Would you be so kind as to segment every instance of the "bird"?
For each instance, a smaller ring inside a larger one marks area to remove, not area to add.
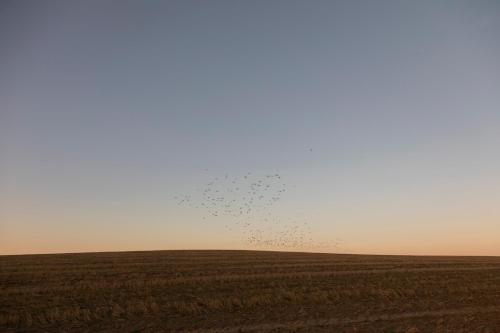
[[[286,219],[276,215],[273,208],[284,196],[286,192],[290,188],[279,173],[271,173],[260,176],[252,172],[248,172],[238,177],[231,176],[227,171],[221,176],[215,177],[208,181],[204,187],[195,189],[200,195],[183,195],[175,197],[179,205],[187,204],[192,207],[206,211],[202,220],[207,221],[207,216],[217,220],[223,216],[229,217],[234,221],[226,226],[234,230],[238,230],[246,236],[247,243],[257,247],[290,248],[305,247],[307,242],[311,243],[310,226],[307,222],[300,223],[290,218]]]

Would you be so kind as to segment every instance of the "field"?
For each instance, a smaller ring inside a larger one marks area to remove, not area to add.
[[[500,332],[500,257],[434,257],[346,255],[241,251],[155,251],[141,252],[7,256],[0,256],[0,332],[163,332],[384,332]]]

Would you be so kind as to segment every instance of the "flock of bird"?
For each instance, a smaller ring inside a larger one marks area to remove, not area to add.
[[[209,181],[193,195],[189,194],[174,197],[179,205],[186,205],[193,208],[201,209],[203,213],[202,219],[206,221],[220,218],[230,222],[224,226],[231,231],[239,231],[248,245],[258,248],[314,248],[315,244],[311,236],[310,223],[290,218],[285,218],[274,212],[273,207],[281,200],[283,196],[291,187],[286,184],[280,174],[274,174],[256,175],[249,172],[241,176],[235,177],[225,174],[214,178]]]

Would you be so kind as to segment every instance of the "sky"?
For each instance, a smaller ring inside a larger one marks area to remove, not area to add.
[[[0,5],[0,254],[179,249],[262,249],[248,244],[240,233],[224,227],[232,218],[221,216],[203,220],[199,209],[177,204],[176,195],[195,192],[209,180],[222,175],[278,174],[292,186],[273,209],[276,216],[308,220],[312,238],[322,252],[388,254],[457,255],[500,255],[500,16],[499,1],[152,1],[20,1],[2,1]]]

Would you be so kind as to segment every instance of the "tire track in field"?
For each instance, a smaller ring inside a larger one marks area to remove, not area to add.
[[[448,272],[471,271],[500,270],[500,266],[493,266],[452,267],[436,267],[414,268],[373,269],[348,270],[340,271],[305,271],[295,272],[291,271],[287,272],[267,273],[241,274],[223,274],[203,276],[192,276],[178,277],[165,279],[164,283],[171,284],[195,282],[224,281],[250,280],[257,279],[282,278],[308,277],[327,276],[338,276],[362,274],[374,274],[397,273],[409,273],[432,272]]]
[[[213,329],[201,329],[189,331],[191,333],[228,333],[251,332],[260,332],[284,329],[290,330],[299,329],[311,329],[315,327],[323,327],[354,324],[361,323],[367,323],[379,321],[388,321],[420,318],[429,317],[452,316],[485,313],[500,312],[500,306],[488,306],[484,307],[470,307],[455,309],[436,310],[408,312],[396,314],[386,314],[363,316],[352,318],[329,318],[294,321],[290,321],[281,323],[267,323],[251,325],[245,325],[230,327],[225,327]]]
[[[200,276],[180,276],[176,277],[162,276],[153,277],[147,280],[104,281],[91,281],[87,283],[74,283],[70,285],[52,286],[51,288],[60,292],[67,290],[74,290],[79,288],[96,290],[101,289],[120,289],[125,286],[128,287],[139,286],[143,287],[147,286],[154,287],[178,285],[197,283],[226,282],[277,279],[284,279],[288,280],[303,277],[309,278],[318,277],[329,277],[364,274],[410,273],[433,272],[490,271],[500,270],[500,266],[491,266],[458,267],[436,267],[414,268],[376,269],[345,270],[335,271],[295,271],[268,273],[236,274],[224,274]],[[38,291],[39,287],[23,287],[24,290],[32,292]]]

